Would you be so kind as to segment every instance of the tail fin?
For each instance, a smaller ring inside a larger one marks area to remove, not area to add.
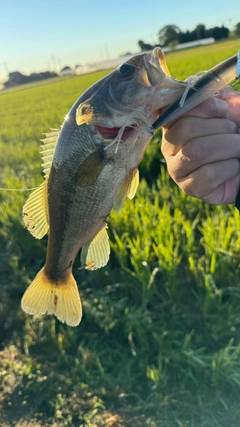
[[[72,326],[76,326],[80,323],[82,315],[82,308],[79,294],[76,282],[73,276],[71,275],[68,280],[62,283],[57,283],[51,282],[45,273],[44,267],[37,275],[33,281],[24,293],[21,304],[22,308],[26,313],[33,314],[54,314],[60,321]]]

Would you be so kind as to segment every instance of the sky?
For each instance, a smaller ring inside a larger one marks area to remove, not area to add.
[[[9,72],[18,71],[26,74],[48,70],[53,71],[58,71],[65,66],[85,65],[109,59],[113,59],[127,52],[135,53],[139,51],[138,40],[142,40],[147,43],[154,44],[158,43],[158,31],[166,25],[176,25],[184,32],[188,30],[192,31],[198,24],[203,24],[208,28],[223,25],[231,29],[240,21],[238,0],[230,0],[226,2],[219,0],[183,1],[171,0],[119,0],[0,0],[0,82],[6,81]]]

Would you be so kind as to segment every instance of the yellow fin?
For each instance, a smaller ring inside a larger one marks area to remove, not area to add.
[[[129,192],[128,192],[127,196],[130,200],[135,196],[139,183],[139,173],[138,169],[133,170],[132,179],[130,186]]]
[[[43,268],[37,275],[25,292],[22,299],[21,306],[26,313],[34,315],[39,314],[53,314],[62,322],[72,326],[76,326],[80,323],[82,316],[82,309],[79,292],[74,277],[71,275],[67,281],[63,282],[51,282],[48,278]]]
[[[160,49],[161,50],[157,50],[159,58],[160,64],[162,69],[166,75],[167,76],[171,77],[167,64],[166,59],[164,52]]]
[[[106,226],[97,234],[91,242],[87,244],[82,247],[81,256],[81,261],[82,265],[84,265],[86,269],[90,270],[94,270],[102,267],[106,265],[109,259],[110,249],[108,235],[106,230],[107,226]]]
[[[125,178],[122,184],[118,190],[115,196],[114,201],[114,206],[115,210],[119,211],[122,208],[125,201],[127,197],[131,200],[133,198],[136,192],[139,182],[139,176],[138,169],[133,170],[129,172],[129,173]]]
[[[97,150],[90,154],[80,165],[78,169],[75,174],[75,180],[76,184],[80,187],[85,188],[94,184],[107,162],[107,158],[104,151],[101,149],[102,150]]]
[[[48,181],[46,180],[32,193],[23,207],[23,218],[25,226],[29,231],[35,238],[40,239],[47,233],[49,228],[48,209]]]
[[[53,159],[58,139],[60,131],[57,129],[51,129],[51,132],[43,134],[47,137],[46,138],[41,140],[44,144],[41,147],[42,149],[41,154],[42,152],[42,157],[43,163],[42,163],[45,179],[48,179]]]

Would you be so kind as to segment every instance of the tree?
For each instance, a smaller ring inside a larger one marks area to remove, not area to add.
[[[207,37],[212,37],[216,40],[218,40],[224,38],[228,38],[229,33],[229,29],[223,26],[221,27],[216,27],[218,26],[211,28],[208,30],[206,32]]]
[[[187,43],[193,41],[197,40],[196,39],[196,33],[194,32],[190,32],[188,29],[186,33],[181,32],[179,35],[179,41],[180,45],[182,43]]]
[[[238,37],[240,37],[240,22],[236,24],[234,30],[234,35]]]
[[[201,24],[198,24],[194,31],[196,34],[198,40],[203,39],[206,37],[206,30],[205,25]]]
[[[179,28],[175,25],[166,25],[159,31],[158,36],[159,42],[161,46],[174,46],[174,45],[179,43],[179,36],[181,32]]]

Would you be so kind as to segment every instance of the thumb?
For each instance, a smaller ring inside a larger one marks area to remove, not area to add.
[[[221,99],[217,97],[211,97],[200,104],[194,108],[185,115],[190,116],[195,116],[203,118],[219,118],[225,116],[226,116],[228,109],[228,102],[227,102],[223,99]]]
[[[182,117],[186,117],[211,118],[219,118],[224,117],[225,119],[228,111],[228,103],[224,100],[217,97],[211,97],[195,107],[184,115],[178,118],[176,121],[180,120]],[[169,129],[175,122],[169,122],[165,127],[165,129]],[[164,128],[163,126],[163,130],[164,132]]]

